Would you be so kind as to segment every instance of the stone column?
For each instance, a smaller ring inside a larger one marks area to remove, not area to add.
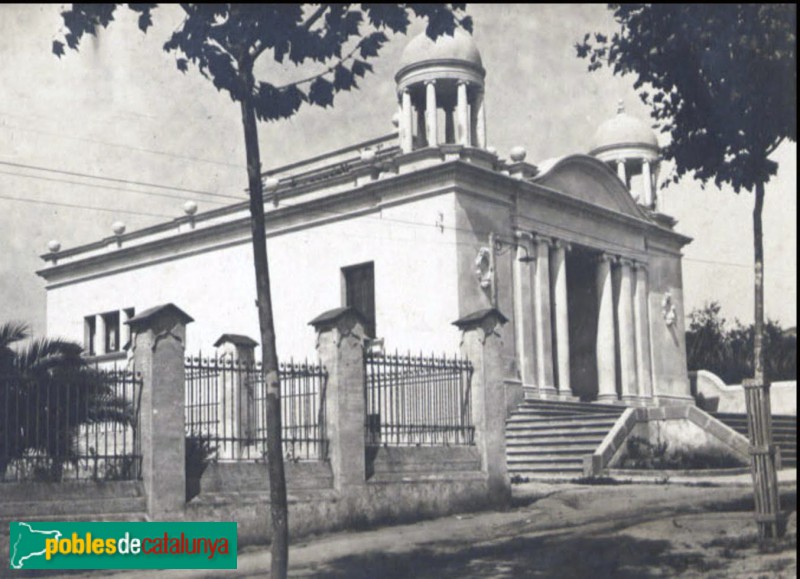
[[[130,327],[127,323],[133,316],[131,314],[132,310],[122,310],[120,313],[121,324],[121,328],[120,349],[123,349],[127,343],[129,348],[132,347],[131,340],[132,337]]]
[[[638,394],[641,399],[648,401],[652,398],[653,391],[652,384],[652,370],[648,303],[647,270],[645,265],[637,262],[635,272],[634,316],[636,331],[637,373],[638,389]]]
[[[410,152],[413,147],[413,111],[410,90],[407,88],[402,91],[401,102],[400,128],[401,150],[405,153]]]
[[[549,248],[552,241],[548,238],[536,235],[535,239],[536,251],[536,267],[534,281],[535,327],[537,382],[539,393],[543,395],[554,395],[556,391],[554,383],[552,340],[552,320],[550,292],[550,281]]]
[[[149,309],[135,316],[127,322],[133,334],[133,352],[136,370],[141,373],[143,380],[140,411],[140,429],[143,469],[143,480],[147,501],[148,515],[153,519],[169,519],[170,515],[183,510],[186,496],[185,459],[185,390],[184,361],[186,325],[194,320],[174,304],[167,304]]]
[[[634,310],[633,296],[634,290],[634,281],[631,261],[627,259],[620,259],[619,263],[620,273],[620,291],[617,303],[617,318],[619,327],[621,387],[622,400],[627,403],[633,402],[638,398]]]
[[[435,81],[425,81],[426,99],[426,126],[427,142],[428,146],[434,147],[438,146],[437,106]]]
[[[328,378],[326,395],[327,433],[330,445],[329,457],[334,479],[334,487],[341,492],[347,492],[366,483],[365,438],[366,408],[365,403],[364,345],[368,337],[365,330],[368,321],[355,308],[345,307],[325,312],[310,322],[317,334],[317,350],[320,362],[327,370]]]
[[[472,113],[472,137],[473,145],[479,148],[486,148],[487,144],[486,137],[485,104],[485,93],[481,87],[476,94],[471,111]]]
[[[555,327],[558,382],[558,390],[560,394],[571,395],[570,372],[569,327],[566,267],[566,252],[570,247],[565,241],[557,240],[553,245],[551,260],[551,277],[553,288],[553,300],[555,308]]]
[[[648,207],[652,207],[653,203],[653,181],[650,162],[649,160],[644,160],[642,168],[643,192],[643,197],[642,204]]]
[[[457,116],[457,136],[458,144],[469,146],[469,119],[467,81],[459,81],[457,87],[457,102],[456,106]]]
[[[229,375],[229,379],[220,384],[219,399],[226,401],[223,405],[223,433],[232,439],[221,454],[228,458],[240,458],[249,443],[254,439],[256,426],[254,385],[256,380],[255,348],[259,343],[247,336],[235,334],[223,334],[214,344],[220,354],[219,358],[224,370],[224,375]]]
[[[95,315],[95,329],[94,350],[94,354],[98,356],[106,354],[106,325],[104,315]]]
[[[614,312],[613,289],[611,267],[612,256],[604,253],[599,258],[597,264],[598,320],[596,348],[598,387],[598,402],[607,402],[617,400],[615,354],[616,349],[614,323]]]
[[[471,387],[472,418],[475,429],[476,443],[481,455],[482,470],[486,475],[490,498],[500,504],[507,504],[511,497],[510,485],[507,472],[505,431],[506,409],[503,366],[504,336],[503,326],[508,321],[503,314],[494,308],[474,312],[453,323],[462,331],[461,354],[473,364],[473,371]]]
[[[520,377],[523,385],[531,386],[536,383],[535,348],[534,335],[535,331],[534,322],[534,313],[532,271],[535,267],[533,260],[531,243],[529,234],[517,232],[517,243],[513,274],[514,278],[514,312],[516,336],[516,351],[520,372]]]
[[[617,163],[617,173],[620,179],[625,185],[627,188],[627,180],[625,164],[624,160],[618,160]]]

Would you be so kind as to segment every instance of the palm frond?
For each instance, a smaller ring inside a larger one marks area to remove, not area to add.
[[[6,322],[0,326],[0,349],[8,348],[12,344],[29,337],[29,329],[28,325],[22,322]]]
[[[41,338],[32,341],[19,351],[16,356],[17,365],[22,373],[42,371],[57,367],[64,368],[72,367],[77,368],[85,366],[85,361],[80,357],[83,350],[82,345],[69,340],[58,338]]]

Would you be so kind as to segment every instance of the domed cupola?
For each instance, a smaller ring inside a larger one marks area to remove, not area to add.
[[[633,177],[642,176],[641,191],[630,191],[640,204],[650,208],[655,208],[656,198],[656,184],[660,160],[659,147],[656,135],[648,125],[639,119],[625,113],[623,104],[620,100],[616,116],[601,124],[594,136],[590,154],[612,167],[630,190]]]
[[[445,34],[432,41],[425,32],[412,39],[402,54],[399,70],[395,76],[400,107],[399,115],[400,146],[404,152],[424,147],[434,147],[444,143],[486,148],[486,132],[484,98],[484,82],[485,72],[480,54],[470,34],[458,27],[452,36]]]

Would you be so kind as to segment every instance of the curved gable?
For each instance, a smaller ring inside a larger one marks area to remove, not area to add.
[[[610,210],[642,219],[647,218],[618,177],[606,164],[588,155],[571,155],[541,165],[539,174],[534,178],[533,182],[564,194]]]

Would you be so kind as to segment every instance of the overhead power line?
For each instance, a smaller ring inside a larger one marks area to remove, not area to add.
[[[209,192],[173,186],[131,180],[90,174],[53,168],[6,161],[0,161],[0,165],[4,165],[13,167],[79,177],[113,182],[134,185],[177,191],[223,198],[232,199],[239,201],[245,200],[243,197]]]
[[[58,202],[28,199],[0,195],[0,199],[3,199],[18,202],[44,205],[77,209],[91,210],[114,213],[121,213],[141,216],[163,218],[169,218],[174,217],[169,215],[153,213],[108,208],[75,204],[70,204]]]
[[[108,185],[95,184],[41,176],[5,171],[0,170],[0,174],[18,177],[35,179],[44,181],[60,183],[93,188],[104,190],[111,190],[144,195],[181,200],[187,200],[187,196],[182,196],[165,193],[160,193],[130,189]],[[209,200],[202,200],[207,203],[228,204],[224,201]]]
[[[16,126],[7,124],[3,126],[10,129],[47,135],[65,139],[74,140],[127,149],[139,152],[157,155],[186,160],[194,162],[211,164],[240,169],[247,168],[243,165],[195,157],[162,151],[155,150],[117,143],[82,137],[70,136],[55,132]],[[0,113],[4,115],[8,115],[8,113]],[[18,115],[9,115],[12,116],[20,116]]]

